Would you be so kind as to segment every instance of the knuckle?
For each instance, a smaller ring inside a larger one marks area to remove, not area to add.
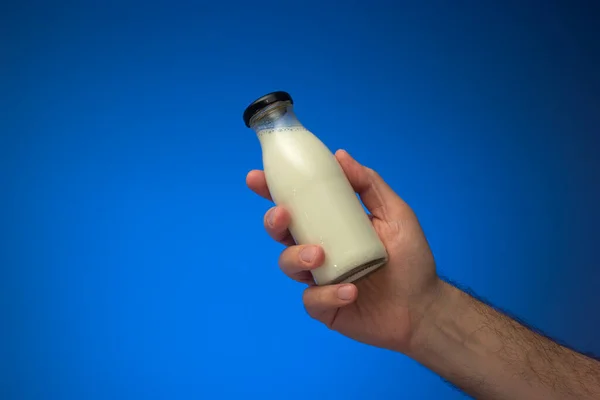
[[[366,167],[368,173],[372,179],[379,179],[380,177],[379,173],[373,169],[369,167]]]
[[[285,249],[281,252],[279,258],[278,262],[281,269],[285,270],[289,268],[290,264],[295,258],[293,254],[295,251],[295,247],[293,246]]]
[[[308,311],[315,306],[319,302],[318,299],[318,287],[309,287],[304,290],[303,295],[303,301],[304,305],[308,310]]]
[[[306,289],[303,293],[302,300],[304,308],[307,314],[308,314],[312,316],[311,311],[312,302],[310,292],[310,288]]]
[[[330,299],[328,299],[328,290],[324,287],[312,287],[306,289],[303,294],[303,302],[305,311],[310,317],[323,323],[330,329],[332,328],[335,317],[331,318],[327,317],[327,312],[333,309]]]
[[[263,222],[265,226],[265,227],[269,228],[269,218],[274,211],[275,207],[270,207],[265,213],[263,217]]]
[[[279,257],[279,266],[282,271],[287,275],[293,278],[293,279],[297,279],[297,274],[308,270],[307,266],[301,260],[298,255],[300,248],[298,245],[292,245],[283,250]]]

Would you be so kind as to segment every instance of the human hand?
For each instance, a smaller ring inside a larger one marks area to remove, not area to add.
[[[360,164],[345,151],[339,150],[335,155],[351,184],[368,210],[373,224],[388,253],[388,264],[352,284],[343,284],[316,286],[309,271],[321,265],[325,257],[323,249],[316,245],[296,245],[288,229],[291,219],[290,215],[284,208],[276,206],[267,211],[264,218],[264,224],[269,236],[288,247],[280,254],[279,263],[281,270],[292,279],[309,285],[303,296],[303,301],[308,314],[334,330],[361,342],[406,353],[410,350],[411,340],[416,334],[421,320],[427,309],[437,297],[441,282],[436,273],[434,258],[416,216],[408,205],[394,192],[376,172]],[[272,200],[268,189],[263,171],[253,170],[248,173],[246,182],[249,188],[264,198]]]

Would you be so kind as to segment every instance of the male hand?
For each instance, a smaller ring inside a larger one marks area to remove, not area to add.
[[[369,212],[374,227],[388,252],[389,260],[385,266],[352,284],[341,284],[322,286],[315,286],[310,270],[320,266],[326,256],[322,248],[316,245],[296,245],[288,229],[291,219],[290,214],[281,207],[273,207],[265,213],[264,222],[266,230],[273,239],[287,246],[280,256],[279,265],[283,272],[292,279],[310,285],[304,292],[303,301],[308,314],[334,330],[361,342],[406,353],[410,351],[411,340],[415,336],[425,312],[437,297],[441,286],[441,280],[437,277],[434,259],[416,216],[410,208],[385,182],[375,171],[360,164],[345,151],[339,150],[335,155],[347,177]],[[247,184],[250,189],[264,198],[272,200],[262,171],[254,170],[247,175]]]
[[[311,316],[344,335],[367,344],[402,352],[478,399],[600,399],[600,362],[561,345],[535,332],[437,277],[434,260],[417,218],[407,204],[372,170],[361,165],[344,151],[337,151],[336,157],[350,182],[371,214],[371,220],[388,253],[389,260],[386,265],[352,284],[316,286],[309,271],[321,265],[326,256],[321,248],[313,245],[296,245],[287,228],[290,223],[290,214],[280,207],[272,207],[265,216],[265,227],[272,238],[288,246],[281,254],[279,263],[282,270],[291,278],[309,285],[303,296],[306,310]],[[263,171],[251,171],[247,177],[247,184],[254,191],[267,199],[271,199]]]

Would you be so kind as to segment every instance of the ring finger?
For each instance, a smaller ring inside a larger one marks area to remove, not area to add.
[[[314,284],[314,280],[310,271],[319,267],[323,263],[325,256],[323,249],[321,247],[314,245],[295,245],[289,247],[282,252],[279,259],[279,265],[282,271],[289,277],[297,281],[309,284]]]

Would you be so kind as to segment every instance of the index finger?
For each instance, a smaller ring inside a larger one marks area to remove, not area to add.
[[[268,200],[273,201],[271,196],[267,185],[265,176],[264,171],[260,170],[252,170],[247,174],[246,181],[247,186],[253,191],[260,196]]]

